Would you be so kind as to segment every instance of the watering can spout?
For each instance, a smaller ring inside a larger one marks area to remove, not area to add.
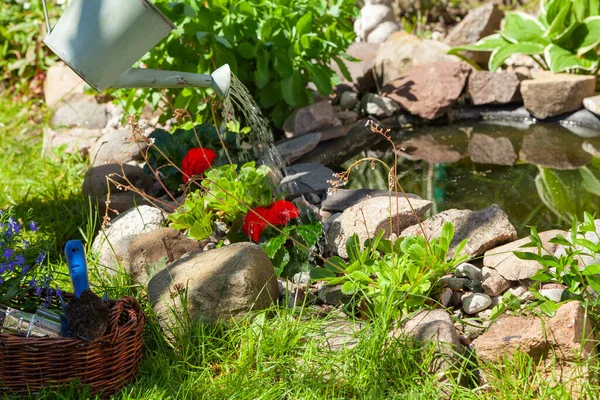
[[[228,65],[223,65],[211,75],[159,70],[132,68],[119,77],[117,81],[111,84],[110,88],[172,88],[195,87],[211,88],[221,97],[226,97],[229,92],[229,88],[231,80],[231,73]]]

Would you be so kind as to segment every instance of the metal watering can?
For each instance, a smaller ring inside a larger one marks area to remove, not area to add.
[[[197,74],[173,71],[132,68],[130,67],[175,28],[175,25],[148,0],[73,0],[54,27],[50,28],[45,0],[43,0],[44,11],[49,33],[44,40],[45,44],[67,65],[92,87],[100,92],[110,88],[158,88],[211,87],[221,98],[228,95],[231,79],[230,67],[226,64],[220,67],[211,75]]]

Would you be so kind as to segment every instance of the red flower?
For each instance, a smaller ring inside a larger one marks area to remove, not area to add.
[[[262,232],[269,224],[283,226],[287,224],[291,219],[299,217],[300,212],[294,204],[285,200],[279,200],[267,208],[263,207],[257,207],[252,210],[255,212],[249,212],[246,217],[243,227],[244,232],[256,243],[258,243]]]
[[[215,152],[207,148],[192,148],[187,153],[182,162],[183,179],[186,184],[192,176],[195,175],[201,174],[209,168],[210,168],[217,155]]]

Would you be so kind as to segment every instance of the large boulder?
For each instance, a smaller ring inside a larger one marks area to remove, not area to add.
[[[470,96],[471,102],[474,105],[499,104],[506,104],[521,101],[520,87],[521,81],[516,73],[512,72],[473,71],[469,77],[467,90]]]
[[[90,151],[90,159],[94,167],[110,163],[126,163],[130,161],[139,161],[143,160],[143,155],[147,148],[148,144],[145,140],[134,140],[131,131],[126,129],[120,130],[111,130],[100,137]]]
[[[471,257],[479,256],[489,249],[503,243],[517,239],[517,233],[507,216],[496,204],[479,211],[453,209],[444,211],[422,222],[423,231],[418,224],[403,230],[401,236],[422,235],[424,230],[428,239],[440,236],[443,225],[447,222],[453,222],[455,235],[450,245],[448,256],[453,256],[455,248],[462,240],[467,239],[467,244],[463,251]]]
[[[321,204],[321,209],[324,210],[334,212],[342,212],[351,207],[363,201],[369,197],[371,198],[378,197],[388,197],[390,194],[389,190],[379,190],[362,188],[353,190],[339,189],[332,193],[328,193],[325,195]],[[400,192],[390,192],[392,196],[395,200],[396,196],[403,198],[404,194]],[[421,199],[421,196],[409,193],[406,195],[411,199]]]
[[[353,80],[349,81],[345,78],[335,60],[331,63],[331,67],[337,74],[340,78],[341,82],[338,88],[349,89],[355,90],[360,93],[364,93],[376,87],[373,75],[373,70],[378,44],[359,42],[355,42],[350,45],[346,51],[348,55],[361,61],[355,62],[342,59],[342,61],[348,70]]]
[[[475,43],[484,37],[497,32],[500,28],[501,22],[504,16],[503,11],[499,10],[497,4],[490,2],[469,12],[465,18],[453,28],[449,32],[445,39],[445,43],[452,47],[462,45]],[[484,64],[488,61],[491,52],[468,52],[466,55],[477,63]]]
[[[187,292],[185,308],[192,320],[213,323],[242,317],[249,312],[268,308],[277,300],[279,293],[277,281],[273,265],[263,249],[254,243],[243,242],[205,252],[193,252],[173,263],[153,276],[148,285],[148,293],[151,304],[163,327],[170,328],[175,320],[174,312],[180,317],[183,309],[181,293]]]
[[[520,248],[525,244],[530,242],[530,238],[523,238],[486,251],[483,260],[483,265],[494,270],[505,279],[509,281],[520,281],[529,278],[542,268],[542,265],[533,260],[523,260],[514,255],[514,251],[522,252],[537,253],[537,248],[533,247],[527,248]],[[538,233],[543,244],[542,255],[553,254],[558,245],[548,242],[558,234],[566,235],[566,232],[558,230],[553,230]]]
[[[154,274],[167,265],[179,259],[186,253],[201,250],[200,246],[200,242],[186,237],[184,234],[172,228],[164,228],[155,230],[137,235],[129,247],[127,255],[127,268],[137,281],[144,283]]]
[[[109,226],[104,229],[99,231],[92,244],[92,250],[98,254],[98,263],[100,268],[104,267],[104,271],[110,274],[116,273],[120,266],[126,268],[127,256],[129,247],[139,234],[160,229],[165,223],[165,217],[163,212],[157,208],[146,205],[142,205],[138,207],[127,211],[112,220]]]
[[[400,30],[400,27],[397,22],[393,21],[386,21],[379,25],[372,31],[369,34],[365,40],[369,43],[380,44],[387,40],[392,34]]]
[[[99,197],[107,195],[109,186],[110,186],[111,194],[120,192],[115,184],[126,185],[130,184],[137,188],[146,192],[151,189],[153,182],[151,177],[144,173],[143,169],[139,167],[127,164],[120,165],[118,164],[107,164],[90,168],[86,173],[84,179],[82,186],[82,192],[86,195]],[[112,180],[110,183],[107,178]]]
[[[380,25],[386,22],[394,22],[394,16],[392,7],[386,4],[367,4],[360,10],[360,14],[354,23],[354,30],[357,36],[360,41],[367,41],[367,38],[371,32],[375,31]]]
[[[543,376],[554,379],[554,383],[563,383],[571,389],[573,398],[579,398],[588,382],[590,374],[588,367],[595,357],[595,341],[590,318],[579,302],[573,301],[560,306],[553,318],[541,317],[537,315],[527,316],[505,316],[492,323],[487,331],[472,342],[479,361],[486,364],[497,364],[507,358],[511,359],[518,353],[525,353],[532,357],[534,364]]]
[[[395,197],[391,202],[392,206],[390,212],[390,199],[386,197],[374,197],[346,210],[337,218],[333,222],[327,234],[328,250],[344,258],[348,257],[346,242],[354,233],[358,235],[361,246],[367,238],[376,236],[382,230],[386,231],[384,237],[388,237],[392,233],[399,234],[403,229],[417,222],[432,205],[430,201],[418,199],[411,199],[409,204],[408,200],[404,198],[398,199],[398,208]],[[392,217],[392,226],[390,230],[390,213]]]
[[[53,115],[52,118],[52,125],[55,127],[78,127],[90,129],[101,129],[107,126],[108,120],[108,113],[106,105],[87,102],[75,102],[60,105]]]
[[[468,153],[472,162],[479,164],[486,164],[512,166],[517,161],[518,157],[510,140],[506,137],[499,137],[476,133],[471,136],[468,147]]]
[[[466,63],[460,62],[448,61],[434,63],[414,68],[398,79],[391,82],[382,88],[382,93],[401,105],[412,114],[428,119],[434,119],[445,114],[461,95],[471,69]]]
[[[91,149],[99,138],[102,136],[102,129],[72,128],[59,128],[53,129],[49,127],[44,127],[43,152],[46,155],[51,154],[55,149],[63,147],[66,154],[78,154],[84,157],[88,157]]]
[[[557,74],[547,71],[538,71],[534,77],[534,79],[526,80],[521,83],[521,91],[526,109],[537,118],[542,119],[581,109],[583,106],[583,100],[594,95],[596,83],[596,77],[591,75],[581,75],[561,73]]]
[[[47,105],[52,108],[61,103],[77,101],[84,101],[95,102],[94,98],[84,94],[85,82],[70,68],[60,61],[48,68],[44,82],[44,99]]]
[[[322,101],[299,109],[292,113],[284,123],[283,128],[287,137],[293,137],[298,136],[315,131],[332,127],[335,114],[332,105],[327,101]]]
[[[288,139],[276,144],[275,147],[286,164],[289,164],[295,161],[316,147],[322,138],[322,134],[319,132],[315,132]]]
[[[383,86],[403,76],[414,67],[444,61],[457,61],[459,58],[447,54],[450,47],[443,43],[427,39],[422,40],[415,36],[404,32],[395,32],[387,40],[380,45],[375,58],[374,65],[375,73]]]
[[[284,168],[284,177],[278,189],[280,191],[284,191],[291,196],[296,196],[309,193],[322,193],[332,186],[329,181],[334,179],[334,172],[330,169],[318,163],[302,163],[292,165]]]

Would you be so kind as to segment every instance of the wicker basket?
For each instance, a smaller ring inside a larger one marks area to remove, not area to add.
[[[76,379],[83,385],[89,385],[94,393],[109,397],[132,380],[137,372],[137,367],[142,356],[143,329],[145,322],[145,317],[137,300],[132,297],[125,297],[119,300],[109,302],[112,308],[107,332],[97,341],[87,342],[77,338],[34,338],[0,334],[0,393],[23,394],[37,393],[42,388],[62,386]]]

